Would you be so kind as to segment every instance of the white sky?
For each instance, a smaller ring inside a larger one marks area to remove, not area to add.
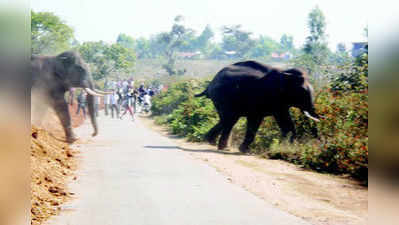
[[[185,19],[185,25],[196,30],[199,34],[209,23],[216,33],[220,33],[221,26],[226,25],[242,24],[244,29],[252,32],[256,35],[262,34],[267,35],[278,41],[283,33],[293,34],[296,47],[301,46],[309,33],[307,27],[307,17],[312,8],[318,5],[324,13],[327,21],[327,32],[329,36],[330,48],[335,51],[337,43],[342,42],[347,43],[347,48],[351,47],[348,43],[365,40],[362,29],[368,24],[369,7],[367,1],[353,0],[277,0],[270,1],[262,0],[139,0],[36,0],[31,0],[31,8],[35,11],[52,11],[74,28],[76,38],[80,41],[96,41],[101,40],[114,43],[119,33],[125,33],[135,38],[143,36],[148,37],[152,34],[170,30],[175,15],[183,15]]]

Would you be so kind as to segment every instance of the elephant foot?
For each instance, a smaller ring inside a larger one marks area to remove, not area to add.
[[[210,145],[216,146],[217,144],[216,140],[207,140]]]
[[[227,144],[223,143],[219,143],[218,148],[218,150],[224,150],[227,146]]]
[[[216,144],[217,146],[216,139],[217,138],[208,137],[210,136],[205,136],[204,139],[210,144],[215,146]]]
[[[244,144],[240,145],[239,150],[240,152],[244,153],[248,153],[250,149],[249,149],[248,145],[242,145]]]
[[[71,136],[67,137],[66,142],[67,140],[67,143],[71,144],[78,140],[78,138],[77,137],[73,135],[74,136]]]

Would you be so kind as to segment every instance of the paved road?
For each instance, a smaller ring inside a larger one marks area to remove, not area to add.
[[[72,191],[76,193],[77,199],[64,206],[61,215],[52,219],[49,224],[56,225],[182,225],[304,225],[309,223],[279,210],[238,186],[231,183],[214,169],[198,161],[192,159],[182,152],[174,147],[173,141],[156,133],[142,125],[138,119],[135,123],[127,119],[123,121],[100,117],[100,135],[94,138],[90,138],[91,128],[89,122],[75,130],[86,144],[78,144],[82,153],[82,165],[78,173],[78,181],[70,186]]]

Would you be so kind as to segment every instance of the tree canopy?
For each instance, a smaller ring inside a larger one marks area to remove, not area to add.
[[[120,73],[131,73],[134,67],[136,58],[135,55],[134,50],[125,47],[117,43],[109,45],[101,41],[97,42],[85,42],[78,46],[77,50],[79,51],[83,58],[90,66],[93,77],[93,79],[98,80],[104,78],[109,75],[112,74],[118,75]]]
[[[232,26],[225,26],[222,28],[223,36],[222,49],[227,52],[230,51],[234,51],[237,55],[240,58],[244,58],[255,45],[255,41],[251,38],[252,33],[243,30],[241,25],[234,25]]]
[[[317,5],[308,15],[308,27],[311,34],[306,38],[306,42],[304,48],[304,52],[312,56],[313,60],[316,64],[324,64],[327,59],[329,51],[327,44],[326,25],[325,17],[323,13]]]
[[[62,51],[69,49],[74,39],[74,30],[70,27],[57,16],[50,12],[37,12],[31,11],[31,48],[32,54],[56,54]]]

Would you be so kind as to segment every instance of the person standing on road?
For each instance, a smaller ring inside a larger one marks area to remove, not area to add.
[[[131,104],[131,100],[130,100],[133,96],[129,94],[127,95],[125,95],[122,100],[122,105],[121,103],[122,108],[124,111],[120,117],[121,121],[122,120],[124,115],[129,111],[129,112],[131,116],[133,121],[134,121],[134,114]]]
[[[148,93],[144,95],[143,100],[144,103],[142,104],[144,105],[143,108],[144,110],[143,111],[147,113],[150,112],[151,106],[151,97],[149,93]]]
[[[110,102],[111,94],[108,94],[104,96],[104,107],[105,115],[108,116],[109,114],[108,110],[110,106]]]
[[[116,112],[117,119],[118,117],[119,119],[119,112],[118,101],[119,97],[117,93],[116,92],[115,90],[114,93],[110,95],[110,106],[111,112],[111,116],[113,119]],[[115,113],[114,112],[115,110]]]
[[[124,116],[128,110],[131,116],[133,121],[134,121],[134,117],[133,104],[133,100],[134,96],[133,87],[132,87],[129,85],[127,85],[125,89],[123,94],[123,98],[121,102],[122,109],[124,109],[124,111],[120,117],[120,119],[123,119],[123,115]]]
[[[73,106],[74,99],[75,95],[75,88],[70,88],[69,93],[69,100],[68,101],[71,106]]]
[[[77,98],[78,106],[77,110],[76,115],[79,115],[80,110],[82,109],[84,118],[86,118],[86,93],[82,91]]]

